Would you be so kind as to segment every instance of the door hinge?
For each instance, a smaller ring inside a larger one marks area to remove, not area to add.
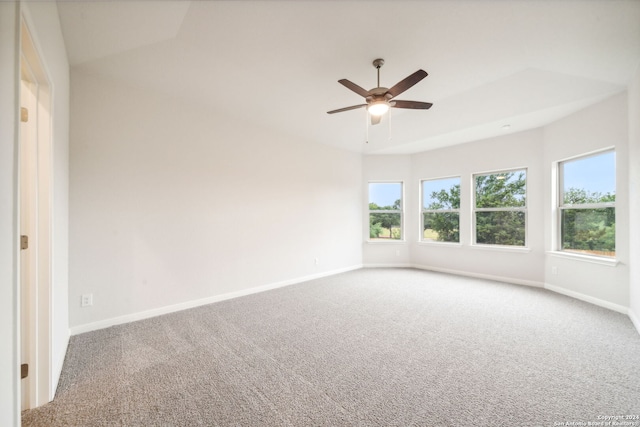
[[[23,107],[21,107],[20,110],[20,118],[21,122],[28,122],[29,116],[29,112],[27,108]]]
[[[21,235],[20,238],[20,249],[23,250],[28,249],[29,245],[29,240],[27,235]]]
[[[29,368],[28,364],[22,364],[21,367],[21,379],[23,379],[27,377],[28,375]]]

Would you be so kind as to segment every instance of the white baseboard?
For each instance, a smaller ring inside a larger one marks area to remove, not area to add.
[[[640,318],[627,307],[604,300],[556,286],[540,282],[507,277],[469,272],[458,270],[437,267],[413,264],[414,265],[404,264],[365,264],[364,268],[381,268],[385,267],[406,268],[413,268],[456,275],[496,281],[542,288],[603,307],[629,316],[636,329],[640,332]]]
[[[412,268],[457,275],[501,282],[543,288],[545,283],[540,282],[509,277],[485,274],[437,267],[422,265],[413,265]]]
[[[76,335],[118,325],[146,319],[162,315],[176,312],[209,304],[253,294],[283,287],[338,274],[363,268],[361,264],[352,266],[310,275],[254,287],[234,292],[227,293],[181,303],[126,315],[81,325],[75,326],[70,329],[71,335]]]
[[[629,308],[627,313],[629,317],[639,334],[640,334],[640,319],[634,312],[631,308]]]
[[[627,307],[604,300],[581,293],[563,288],[555,285],[545,284],[544,288],[552,291],[599,306],[621,313],[627,315],[629,314],[629,310]]]
[[[413,268],[463,276],[542,288],[603,307],[629,316],[636,329],[640,332],[640,318],[629,308],[584,294],[556,286],[539,282],[501,276],[483,274],[430,266],[398,263],[399,264],[374,264],[356,265],[348,267],[259,286],[173,305],[103,320],[70,328],[70,334],[74,335],[106,328],[112,326],[150,318],[213,303],[266,291],[338,274],[363,268]],[[56,367],[54,381],[57,386],[62,367]]]
[[[510,283],[542,288],[574,298],[602,307],[627,315],[628,315],[639,334],[640,332],[640,318],[630,308],[604,300],[556,286],[540,282],[519,279],[507,277],[483,274],[443,268],[423,265],[399,264],[365,264],[364,268],[413,268],[431,271],[496,281]]]
[[[408,263],[386,263],[384,264],[365,264],[364,263],[363,268],[413,268],[413,265]]]

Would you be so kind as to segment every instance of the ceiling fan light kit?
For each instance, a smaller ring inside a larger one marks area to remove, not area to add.
[[[373,102],[367,106],[367,110],[371,115],[376,116],[380,116],[384,114],[389,111],[390,107],[389,103],[385,101],[376,101],[378,102]]]
[[[364,98],[366,103],[342,108],[336,110],[328,111],[328,114],[332,114],[366,107],[367,111],[371,116],[371,125],[379,124],[382,115],[388,112],[390,108],[417,109],[428,109],[434,104],[425,102],[397,100],[392,101],[392,99],[414,86],[428,75],[426,71],[420,69],[395,85],[390,89],[380,86],[380,69],[384,63],[384,59],[377,59],[373,61],[373,65],[377,70],[377,87],[367,91],[354,83],[346,79],[342,79],[338,81],[341,84]]]

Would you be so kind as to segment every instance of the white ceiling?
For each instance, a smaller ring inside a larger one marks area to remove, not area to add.
[[[162,1],[58,1],[58,7],[70,62],[75,70],[99,75],[206,104],[220,110],[305,139],[364,153],[411,153],[538,127],[624,90],[640,59],[640,0],[525,0],[351,1]],[[369,144],[365,143],[367,133],[365,109],[329,115],[325,111],[361,103],[363,99],[336,82],[343,77],[367,89],[377,86],[372,60],[379,57],[387,61],[381,71],[381,85],[389,87],[422,67],[430,76],[397,98],[435,103],[429,111],[393,109],[391,120],[369,128]]]

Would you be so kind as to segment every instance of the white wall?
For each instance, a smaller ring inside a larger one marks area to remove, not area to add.
[[[620,94],[542,128],[466,144],[429,151],[408,156],[366,156],[364,162],[364,189],[368,180],[408,180],[405,191],[406,222],[405,227],[407,242],[398,246],[409,253],[409,258],[396,256],[396,247],[373,243],[365,244],[363,261],[365,265],[407,265],[545,287],[626,313],[629,303],[629,267],[637,268],[639,257],[629,255],[629,164],[635,165],[632,179],[638,186],[638,152],[633,150],[629,163],[627,112],[627,94]],[[559,256],[553,253],[552,170],[556,161],[606,148],[615,147],[617,155],[616,250],[617,265],[606,265],[588,262],[576,257]],[[471,246],[471,174],[526,166],[528,173],[528,250],[496,250]],[[419,215],[419,180],[461,175],[461,244],[418,243]],[[630,126],[632,140],[638,147],[638,76],[630,94],[629,116],[634,125]],[[632,310],[640,310],[638,276],[637,269],[632,286]],[[638,212],[638,200],[634,198],[631,212]],[[552,274],[553,266],[558,274]]]
[[[360,154],[300,141],[211,109],[72,70],[70,212],[70,322],[74,333],[128,320],[146,312],[271,284],[291,281],[361,266],[361,238],[362,162]],[[80,308],[80,296],[92,292],[94,306]]]
[[[366,156],[365,161],[364,181],[368,181],[401,179],[405,180],[405,232],[406,242],[393,245],[373,242],[365,244],[364,265],[408,265],[462,274],[471,274],[539,286],[543,286],[543,234],[533,230],[542,230],[542,187],[541,183],[542,135],[540,129],[472,143],[434,150],[409,156]],[[527,238],[528,250],[500,250],[472,245],[471,225],[472,175],[477,173],[517,168],[527,167],[528,181],[527,195],[529,208],[528,219],[530,232]],[[460,244],[419,243],[420,200],[419,196],[421,179],[461,176],[461,203]],[[396,255],[397,245],[401,245],[401,256]]]
[[[544,127],[544,153],[545,187],[551,188],[551,173],[554,163],[571,157],[614,146],[616,151],[616,257],[619,261],[618,265],[610,266],[587,262],[576,257],[568,258],[549,253],[546,256],[545,282],[561,291],[580,297],[594,298],[601,302],[609,303],[623,311],[629,304],[629,261],[628,160],[627,94],[620,94]],[[549,194],[545,199],[546,241],[545,245],[548,250],[552,249],[551,221],[552,217],[552,199]],[[557,275],[550,272],[553,267],[557,267]]]
[[[53,113],[51,159],[53,167],[51,187],[52,228],[51,247],[52,254],[51,277],[51,287],[52,309],[50,314],[51,324],[51,372],[49,396],[51,399],[55,392],[63,364],[69,338],[68,283],[68,247],[69,153],[69,66],[55,2],[25,2],[23,12],[29,26],[34,43],[40,54],[48,75],[52,89]]]
[[[543,285],[543,253],[544,249],[542,200],[543,195],[541,161],[542,157],[542,131],[532,130],[413,155],[412,170],[414,186],[413,196],[415,200],[414,209],[419,212],[419,180],[455,176],[460,176],[461,180],[460,245],[446,245],[435,243],[417,243],[418,233],[414,234],[412,250],[412,263],[418,266],[466,274],[470,274],[538,286]],[[473,237],[472,232],[473,174],[487,172],[492,172],[517,168],[527,168],[527,217],[528,229],[526,249],[500,249],[479,245],[472,245]],[[416,216],[416,229],[420,217]]]
[[[17,268],[16,259],[17,247],[17,226],[15,190],[16,186],[17,124],[18,77],[19,39],[18,35],[19,21],[19,4],[10,2],[0,2],[0,276],[0,425],[17,427],[20,423],[20,406],[18,389],[19,379],[18,338],[16,328],[16,321],[18,317]]]
[[[413,190],[411,178],[411,157],[406,155],[385,155],[383,156],[365,156],[363,162],[363,183],[362,192],[364,196],[362,204],[363,216],[363,226],[360,238],[363,242],[363,258],[365,266],[410,266],[410,244],[412,233],[412,225],[415,221],[412,205],[413,201],[412,194]],[[404,241],[367,243],[369,222],[368,215],[368,185],[369,181],[386,181],[403,182],[404,202],[403,229]]]
[[[638,220],[640,216],[640,65],[639,63],[628,89],[628,113],[629,135],[629,208],[630,215],[629,234],[630,238],[629,265],[629,272],[630,294],[629,313],[636,327],[640,333],[640,224]]]

